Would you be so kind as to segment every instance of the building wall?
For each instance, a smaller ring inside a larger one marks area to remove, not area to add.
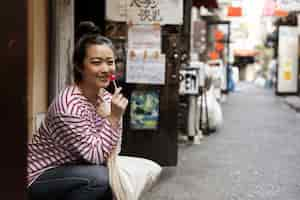
[[[0,151],[1,165],[0,176],[2,180],[0,183],[0,199],[12,199],[23,200],[27,197],[26,182],[26,158],[27,126],[27,75],[27,58],[28,60],[27,51],[28,51],[27,38],[28,29],[27,22],[27,0],[10,0],[1,3],[4,3],[0,8],[1,17],[0,18],[0,23],[2,28],[0,32],[0,46],[1,64],[0,71],[1,77],[0,82],[1,100],[1,114],[0,118],[1,126],[1,133]]]
[[[28,53],[28,85],[28,131],[29,135],[28,139],[31,139],[32,134],[36,132],[36,125],[41,115],[45,113],[47,109],[48,89],[47,83],[48,83],[48,28],[49,27],[48,22],[48,0],[28,0],[28,46],[29,44]]]

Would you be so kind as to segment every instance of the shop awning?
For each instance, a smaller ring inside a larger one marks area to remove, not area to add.
[[[193,6],[199,7],[203,6],[209,9],[210,8],[218,8],[218,5],[217,0],[193,0]]]

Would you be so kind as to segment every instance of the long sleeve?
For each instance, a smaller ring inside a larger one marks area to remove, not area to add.
[[[57,143],[68,151],[76,157],[81,158],[91,163],[96,164],[100,164],[104,162],[107,158],[111,152],[116,146],[118,142],[120,137],[119,130],[114,130],[111,126],[107,119],[102,119],[98,127],[89,119],[81,116],[68,114],[57,114],[51,121],[50,128],[52,131],[52,136]]]
[[[33,138],[33,143],[28,144],[28,148],[27,159],[28,163],[27,167],[28,177],[27,175],[28,186],[32,184],[44,171],[58,166],[76,162],[84,159],[87,162],[94,164],[103,164],[111,153],[116,148],[121,136],[122,126],[115,130],[107,119],[98,115],[94,106],[84,97],[79,89],[75,86],[69,86],[60,93],[51,104],[44,120],[39,129],[38,135]],[[106,93],[105,100],[109,102],[111,97],[109,93]]]
[[[90,163],[99,164],[105,162],[107,158],[119,141],[121,129],[114,129],[108,120],[98,115],[96,109],[81,93],[77,86],[63,91],[49,109],[47,124],[47,127],[50,129],[51,137],[57,144],[75,157],[83,159]],[[109,93],[106,93],[105,100],[109,102],[111,97]]]

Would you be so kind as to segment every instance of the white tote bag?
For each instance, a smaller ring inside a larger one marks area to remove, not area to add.
[[[115,199],[118,200],[127,200],[131,199],[134,200],[134,188],[132,188],[132,184],[130,183],[129,176],[121,170],[121,169],[117,161],[117,157],[118,155],[115,150],[110,156],[107,161],[107,163],[109,174],[109,183],[114,195]]]
[[[109,176],[110,186],[113,192],[114,196],[117,200],[138,200],[142,194],[150,189],[156,181],[160,174],[162,169],[159,165],[154,162],[153,161],[141,158],[123,156],[119,156],[115,150],[108,159],[107,164],[109,172]]]
[[[121,148],[121,144],[122,140],[120,139],[116,149],[111,153],[107,161],[107,165],[109,173],[109,183],[114,195],[115,200],[138,200],[142,194],[144,192],[150,189],[157,179],[161,173],[162,169],[158,164],[150,160],[135,157],[119,156]],[[103,103],[97,110],[100,115],[105,117],[109,115],[110,111],[110,103]]]
[[[216,129],[220,128],[223,123],[223,116],[222,109],[219,102],[217,101],[215,96],[213,84],[207,92],[206,90],[207,106],[205,103],[201,104],[201,96],[199,96],[197,104],[199,104],[198,105],[199,110],[202,105],[202,126],[205,126],[207,122],[206,109],[206,105],[207,107],[208,116],[209,124],[209,128],[212,129]],[[200,114],[199,116],[199,121],[200,119]],[[197,111],[200,112],[200,111],[201,110]]]

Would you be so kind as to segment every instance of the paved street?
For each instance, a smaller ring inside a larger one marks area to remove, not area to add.
[[[155,187],[141,199],[146,200],[264,200],[300,200],[300,113],[297,113],[284,103],[283,98],[275,96],[271,90],[266,90],[258,88],[249,84],[241,84],[239,92],[231,93],[228,97],[227,102],[222,105],[224,117],[224,124],[221,130],[216,133],[204,138],[200,145],[184,144],[179,144],[179,161],[177,167],[164,168],[163,172]]]

